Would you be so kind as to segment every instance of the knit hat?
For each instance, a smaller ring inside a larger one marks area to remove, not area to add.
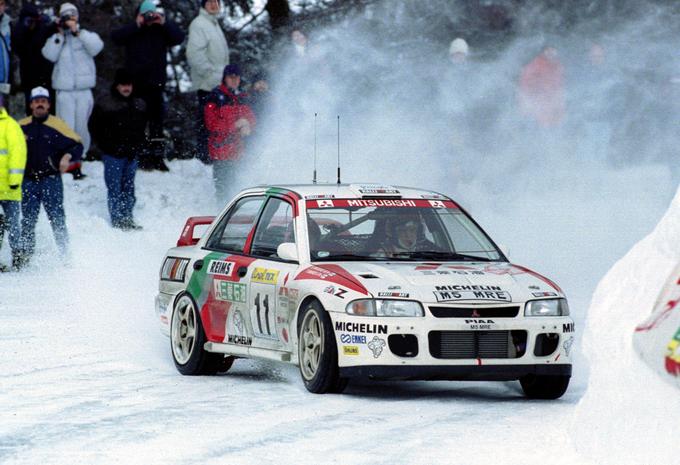
[[[469,48],[468,44],[464,39],[459,37],[455,39],[451,42],[449,50],[449,54],[452,55],[458,53],[460,53],[467,56],[469,53]]]
[[[141,4],[139,8],[139,14],[144,14],[148,12],[155,12],[156,10],[156,4],[151,0],[144,0]]]
[[[201,7],[205,8],[206,4],[209,0],[200,0]],[[217,0],[219,1],[221,0]]]
[[[119,84],[132,84],[134,80],[132,75],[127,69],[121,68],[116,71],[113,83],[114,87]]]
[[[78,15],[78,10],[77,8],[74,4],[66,2],[68,3],[63,3],[60,7],[59,12],[59,16],[63,16],[66,14],[70,14],[76,16]]]
[[[50,99],[50,95],[48,90],[45,88],[40,86],[32,89],[30,97],[30,101],[32,101],[39,98],[45,98]]]
[[[40,16],[40,12],[37,6],[31,3],[24,3],[20,11],[20,16],[21,18],[30,17],[38,17]]]
[[[223,80],[226,76],[233,75],[241,76],[241,72],[240,67],[236,64],[230,64],[226,66],[225,67],[223,73]]]

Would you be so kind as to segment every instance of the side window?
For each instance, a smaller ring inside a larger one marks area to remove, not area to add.
[[[257,215],[264,201],[264,197],[260,196],[258,197],[246,197],[238,201],[230,211],[222,220],[207,242],[207,248],[223,251],[242,253],[249,234],[254,224],[257,219]]]
[[[295,242],[294,222],[292,206],[287,202],[277,198],[270,198],[263,213],[262,218],[257,227],[252,245],[251,254],[259,256],[277,258],[277,249],[280,244],[287,242]]]

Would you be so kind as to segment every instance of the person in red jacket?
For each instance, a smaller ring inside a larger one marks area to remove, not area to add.
[[[234,187],[235,181],[236,164],[244,152],[245,140],[251,134],[256,122],[255,114],[247,103],[248,95],[240,90],[241,74],[239,66],[231,63],[224,68],[222,84],[214,89],[211,93],[204,111],[205,125],[209,132],[208,146],[210,157],[213,161],[213,178],[218,202],[227,202],[235,191]]]
[[[564,69],[558,58],[558,53],[555,48],[548,46],[543,49],[541,53],[523,68],[519,81],[519,103],[520,109],[524,115],[534,120],[542,127],[554,127],[560,125],[565,115],[564,76]]]

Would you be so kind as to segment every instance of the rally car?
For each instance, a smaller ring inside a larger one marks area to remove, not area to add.
[[[566,390],[572,373],[571,356],[575,330],[564,293],[554,282],[527,268],[513,264],[459,204],[442,194],[418,189],[370,184],[311,185],[259,187],[244,190],[216,217],[189,217],[175,248],[169,249],[161,267],[156,312],[162,332],[170,338],[172,356],[179,372],[185,375],[211,374],[227,371],[236,357],[264,358],[298,365],[305,387],[313,393],[341,392],[352,378],[423,380],[519,380],[526,396],[533,398],[559,398]],[[200,238],[196,238],[198,225],[209,225]]]

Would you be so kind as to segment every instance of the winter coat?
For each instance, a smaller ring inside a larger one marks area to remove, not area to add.
[[[534,119],[542,126],[547,127],[559,125],[565,116],[564,71],[562,64],[555,58],[551,59],[542,53],[523,68],[519,82],[519,105],[524,114]]]
[[[4,108],[0,108],[0,200],[22,201],[20,186],[23,180],[25,167],[27,159],[27,151],[25,138],[20,126],[14,119],[9,116]],[[12,189],[8,186],[19,186],[18,188]]]
[[[84,90],[94,88],[96,84],[96,69],[93,57],[97,55],[103,48],[103,42],[97,33],[81,29],[76,37],[68,31],[64,35],[57,33],[49,37],[42,50],[43,56],[55,64],[52,76],[52,87],[56,90]]]
[[[252,129],[256,122],[255,116],[247,103],[248,96],[244,93],[236,94],[223,84],[213,90],[210,95],[204,111],[205,125],[209,132],[208,144],[210,157],[215,160],[238,160],[244,151],[244,142],[236,123],[239,119],[244,118],[248,121]]]
[[[3,14],[0,18],[0,83],[11,83],[11,69],[10,65],[11,55],[11,36],[10,19],[7,14]]]
[[[90,130],[98,147],[106,154],[121,159],[126,158],[131,160],[144,150],[147,144],[147,140],[145,132],[148,120],[145,102],[137,97],[124,97],[113,87],[111,94],[100,103],[96,104],[90,121]]]
[[[62,120],[50,114],[47,118],[41,119],[30,116],[18,121],[26,137],[27,149],[27,159],[25,177],[32,180],[39,180],[49,176],[60,175],[59,164],[62,157],[67,153],[72,155],[71,163],[80,161],[82,157],[83,147],[80,137]]]
[[[167,64],[167,51],[168,47],[181,44],[185,36],[184,32],[172,21],[168,20],[162,25],[158,24],[137,26],[135,21],[112,32],[111,37],[115,44],[126,47],[126,69],[132,73],[135,79],[135,84],[144,86],[149,85],[165,85],[167,78],[166,70]]]
[[[190,23],[186,53],[194,89],[209,92],[221,83],[224,67],[229,64],[229,49],[226,39],[216,16],[209,13],[202,7],[198,16]]]
[[[22,89],[28,91],[37,86],[51,87],[53,63],[44,58],[41,51],[48,37],[57,32],[56,26],[46,15],[40,15],[36,6],[26,2],[21,10],[19,18],[12,32],[11,40],[13,51],[19,59],[19,67]]]

